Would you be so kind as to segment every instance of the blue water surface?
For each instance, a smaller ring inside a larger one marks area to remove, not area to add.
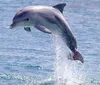
[[[51,36],[47,34],[43,33],[39,31],[34,28],[34,33],[32,34],[27,32],[21,27],[22,28],[12,29],[14,30],[9,29],[9,25],[12,23],[12,19],[17,11],[27,6],[33,5],[49,5],[51,6],[61,2],[65,2],[67,4],[64,10],[64,15],[70,26],[77,40],[79,50],[83,56],[85,61],[84,64],[86,72],[87,71],[86,75],[87,77],[84,83],[85,84],[78,84],[81,85],[100,85],[100,0],[0,0],[0,85],[52,85],[56,84],[52,76],[54,75],[55,67],[55,57],[56,57],[53,45]],[[67,85],[65,84],[58,84],[61,85]]]

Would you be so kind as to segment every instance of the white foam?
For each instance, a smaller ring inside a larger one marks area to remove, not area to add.
[[[55,73],[54,77],[57,85],[78,85],[84,83],[85,79],[84,65],[79,61],[76,61],[68,59],[69,58],[73,59],[72,58],[73,55],[71,51],[67,46],[65,42],[64,43],[62,37],[59,35],[52,35],[53,40],[55,48],[56,55],[56,59],[55,63],[56,61],[55,65],[56,63],[55,68]]]

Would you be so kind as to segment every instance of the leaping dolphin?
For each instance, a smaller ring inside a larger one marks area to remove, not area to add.
[[[16,27],[20,27],[20,26],[24,27],[25,30],[29,32],[31,31],[30,26],[33,26],[39,30],[46,33],[51,34],[58,34],[62,36],[64,40],[63,40],[66,44],[70,50],[71,50],[74,55],[73,56],[73,60],[79,60],[83,63],[84,61],[82,56],[77,50],[77,43],[75,38],[69,26],[68,25],[68,24],[63,15],[63,10],[66,5],[65,3],[61,3],[59,4],[58,4],[54,6],[32,6],[26,7],[21,10],[17,12],[13,19],[13,23],[10,26],[11,29]]]

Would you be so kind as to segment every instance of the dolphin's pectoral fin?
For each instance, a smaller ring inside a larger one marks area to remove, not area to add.
[[[24,30],[28,32],[32,31],[31,30],[30,27],[24,27]]]
[[[53,7],[57,9],[62,13],[63,13],[63,10],[66,5],[66,3],[62,3],[58,4],[54,6]]]
[[[41,31],[45,33],[51,34],[51,33],[45,26],[39,25],[35,25],[36,28]]]

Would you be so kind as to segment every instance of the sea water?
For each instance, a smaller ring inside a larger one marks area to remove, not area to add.
[[[100,36],[100,0],[27,0],[29,1],[23,0],[0,0],[0,85],[100,85]],[[53,43],[52,38],[50,35],[43,33],[37,30],[33,27],[34,32],[33,33],[33,34],[26,32],[22,27],[17,29],[13,29],[13,30],[9,29],[9,25],[12,23],[12,19],[17,11],[27,6],[33,5],[53,5],[61,2],[65,2],[67,4],[65,8],[63,13],[71,28],[77,40],[78,48],[79,52],[80,51],[84,58],[84,64],[81,63],[77,61],[68,61],[65,56],[66,55],[62,54],[60,60],[57,54],[60,54],[60,50],[56,51],[55,52],[55,47]]]

